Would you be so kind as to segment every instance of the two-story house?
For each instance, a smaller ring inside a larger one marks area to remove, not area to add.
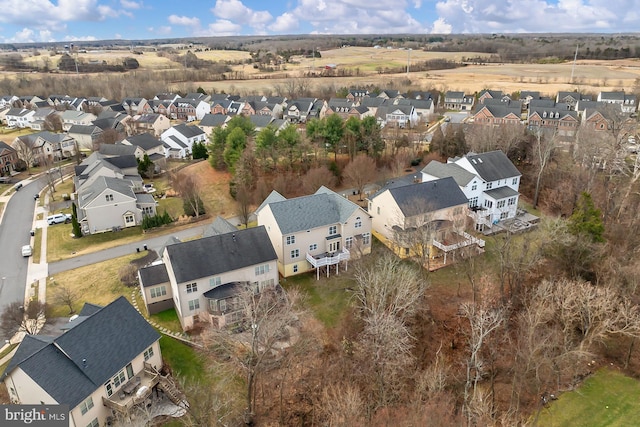
[[[161,136],[161,139],[165,147],[165,156],[168,158],[189,158],[192,152],[192,147],[194,143],[199,142],[205,143],[207,139],[205,132],[196,125],[187,125],[183,123],[172,127],[163,132]]]
[[[98,148],[102,140],[103,130],[93,124],[91,125],[73,125],[67,133],[70,137],[76,140],[80,151],[89,152],[93,151]]]
[[[22,108],[10,108],[5,115],[5,121],[7,126],[11,127],[24,128],[28,127],[33,115],[35,114],[35,110],[28,109]]]
[[[140,134],[128,137],[122,140],[120,144],[135,146],[141,148],[138,152],[142,155],[137,159],[143,160],[145,153],[156,166],[156,168],[164,168],[166,165],[165,149],[161,140],[149,133]]]
[[[224,114],[206,114],[200,122],[198,126],[202,129],[205,134],[207,138],[212,134],[214,128],[219,127],[225,127],[227,122],[232,118],[228,115]]]
[[[467,111],[471,111],[473,107],[475,99],[474,95],[468,95],[463,92],[455,91],[446,91],[444,99],[444,108],[448,110]]]
[[[519,193],[519,186],[521,174],[513,164],[502,151],[498,150],[479,154],[469,154],[459,158],[451,159],[445,164],[435,161],[429,162],[422,171],[422,181],[430,181],[446,177],[453,177],[467,199],[471,217],[475,223],[476,230],[482,231],[503,220],[514,218],[517,212]]]
[[[468,215],[468,200],[453,178],[448,177],[426,182],[415,182],[413,175],[390,182],[368,199],[368,211],[372,217],[372,229],[377,238],[401,257],[416,257],[426,264],[427,269],[431,267],[430,260],[442,253],[445,265],[447,255],[460,248],[475,244],[484,247],[484,243],[465,232]]]
[[[93,124],[93,121],[97,119],[97,116],[91,113],[86,113],[82,111],[68,110],[64,110],[60,115],[62,122],[62,127],[64,131],[68,131],[73,125],[89,125]]]
[[[316,269],[318,278],[321,267],[326,269],[327,276],[333,265],[338,273],[339,263],[348,261],[352,255],[358,256],[371,253],[371,217],[366,211],[356,204],[325,187],[321,187],[317,192],[311,195],[287,199],[274,190],[256,210],[258,224],[265,227],[278,258],[278,270],[284,278]]]
[[[253,228],[231,231],[206,236],[199,239],[182,242],[172,240],[164,248],[161,255],[162,263],[140,269],[139,274],[141,289],[147,310],[151,313],[168,308],[171,302],[175,309],[184,330],[191,329],[198,320],[209,323],[221,328],[235,325],[243,319],[242,305],[240,299],[242,293],[249,289],[257,293],[268,288],[273,288],[278,285],[277,257],[268,235],[263,226]]]
[[[627,94],[623,91],[611,91],[609,92],[601,92],[598,94],[597,101],[601,102],[618,104],[621,106],[622,112],[629,114],[635,112],[637,108],[636,97],[634,94]]]
[[[199,99],[179,98],[172,103],[175,107],[176,115],[177,119],[189,122],[196,120],[201,120],[205,114],[209,114],[211,111],[211,107],[209,103]]]
[[[149,133],[154,136],[158,137],[165,131],[171,127],[170,120],[164,115],[156,113],[148,113],[140,115],[136,115],[128,119],[126,123],[127,130],[129,135],[135,135],[143,133]]]
[[[574,136],[577,132],[580,121],[577,112],[573,110],[567,110],[564,106],[546,107],[533,107],[531,102],[528,117],[528,129],[534,132],[543,131],[556,132],[560,136]]]
[[[16,150],[4,142],[0,140],[0,176],[5,176],[10,174],[15,169],[15,165],[18,159],[17,155]]]
[[[134,308],[123,296],[103,307],[86,303],[77,317],[66,325],[66,332],[57,337],[41,335],[26,335],[2,375],[12,403],[22,404],[52,404],[69,405],[69,426],[102,426],[112,424],[121,416],[125,418],[138,408],[145,409],[152,404],[151,398],[154,391],[163,390],[169,395],[180,395],[171,378],[161,376],[159,372],[163,365],[160,343],[161,336]]]
[[[510,101],[512,100],[503,101],[499,99],[488,98],[484,100],[484,102],[479,104],[476,112],[473,116],[473,122],[479,124],[488,126],[517,125],[521,123],[521,114],[522,106],[519,101]]]

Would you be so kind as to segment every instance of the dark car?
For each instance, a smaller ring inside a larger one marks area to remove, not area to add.
[[[40,198],[39,194],[35,194],[34,196],[34,200],[38,200]]]
[[[23,184],[22,183],[18,183],[17,185],[16,183],[15,190],[17,191],[21,190],[19,189],[22,188]]]

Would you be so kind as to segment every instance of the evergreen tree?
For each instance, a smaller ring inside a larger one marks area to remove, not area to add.
[[[605,241],[603,235],[605,229],[602,220],[601,211],[595,207],[591,196],[588,192],[583,192],[578,201],[573,213],[569,219],[569,231],[575,235],[584,235],[589,237],[593,243]]]

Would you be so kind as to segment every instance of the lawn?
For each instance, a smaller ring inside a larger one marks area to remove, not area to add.
[[[582,384],[577,390],[563,394],[547,408],[542,409],[535,425],[542,427],[558,427],[565,426],[569,427],[624,426],[635,425],[640,417],[640,406],[638,402],[640,398],[640,382],[619,372],[606,368],[600,370]]]
[[[53,262],[79,255],[98,251],[136,241],[142,239],[142,231],[140,227],[133,227],[117,232],[109,232],[92,235],[88,235],[81,238],[75,238],[72,233],[72,228],[71,224],[59,224],[48,227],[47,234],[47,254],[48,262]]]
[[[35,234],[33,248],[33,253],[32,255],[34,264],[35,263],[39,263],[42,261],[41,258],[42,236],[42,229],[38,227],[35,231]]]
[[[120,296],[125,296],[127,300],[131,298],[131,288],[127,287],[120,281],[119,270],[133,260],[147,255],[145,254],[133,254],[118,258],[60,273],[50,278],[47,285],[47,302],[51,304],[53,310],[52,317],[65,317],[70,314],[68,307],[56,303],[57,289],[67,287],[76,295],[74,307],[75,311],[79,312],[85,302],[101,305],[106,305]]]
[[[163,357],[172,369],[174,376],[182,377],[186,382],[199,381],[206,381],[207,376],[202,374],[206,371],[203,358],[198,355],[194,349],[187,345],[173,338],[163,335],[160,341],[160,345]]]
[[[340,320],[351,298],[351,294],[347,289],[353,287],[353,281],[350,274],[342,272],[336,277],[334,268],[329,278],[325,276],[321,275],[320,280],[316,280],[315,272],[295,276],[281,280],[281,284],[286,290],[296,287],[306,294],[307,298],[307,302],[313,313],[315,318],[322,322],[328,328],[334,327]]]

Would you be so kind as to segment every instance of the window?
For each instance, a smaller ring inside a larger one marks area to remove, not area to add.
[[[293,273],[297,273],[298,271],[298,266],[299,265],[295,264],[293,266]]]
[[[352,247],[353,243],[353,237],[348,237],[346,238],[345,239],[345,248],[350,249]]]
[[[192,293],[197,292],[197,283],[191,283],[186,285],[186,289],[187,293]]]
[[[291,236],[287,236],[286,239],[286,244],[288,245],[295,244],[295,236],[293,235]]]
[[[99,423],[97,418],[96,416],[88,425],[87,423],[87,427],[99,427]]]
[[[380,212],[380,208],[378,205],[377,209],[377,213],[379,216]]]
[[[486,184],[486,188],[487,190],[492,188],[492,184],[494,183],[490,182],[487,182]]]
[[[113,393],[113,389],[111,384],[111,380],[110,380],[105,383],[105,389],[108,397],[110,397]]]
[[[516,203],[516,199],[517,198],[513,197],[509,199],[508,200],[508,205],[511,206],[515,205]]]
[[[226,300],[222,299],[224,300],[219,300],[219,311],[224,312],[228,309],[227,308]]]
[[[500,219],[506,219],[508,216],[508,212],[502,212],[500,216]]]
[[[188,306],[190,311],[193,311],[199,309],[200,307],[199,303],[199,299],[194,299],[196,300],[192,300],[188,301]]]
[[[362,222],[360,217],[357,217],[354,225],[354,228],[361,228],[362,226]]]
[[[490,208],[494,207],[493,206],[493,202],[489,200],[485,200],[485,204],[484,202],[485,207]]]
[[[518,183],[518,178],[516,177],[517,178],[513,178],[512,183],[512,185],[517,185]]]
[[[318,246],[318,245],[314,243],[314,244],[309,245],[309,251],[313,251],[317,250]]]
[[[154,354],[153,349],[154,348],[150,347],[148,349],[144,351],[144,360],[146,361],[151,358]]]
[[[470,208],[477,207],[478,205],[478,196],[469,199],[469,206]]]
[[[340,242],[338,241],[334,241],[329,244],[328,252],[331,253],[332,253],[336,252],[340,250]]]
[[[270,279],[263,281],[260,283],[261,289],[264,289],[268,287],[273,287],[275,284],[275,280],[273,279]]]
[[[124,369],[123,369],[112,378],[112,381],[115,388],[119,387],[119,386],[125,382],[125,376]]]
[[[362,236],[363,244],[366,245],[370,244],[370,233],[364,233]]]
[[[477,190],[477,184],[475,183],[473,183],[471,189],[473,191]]]
[[[262,275],[269,272],[269,265],[267,264],[263,264],[265,265],[256,266],[255,269],[255,275]]]
[[[292,250],[290,254],[292,259],[298,258],[300,253],[299,254],[299,249],[296,249]]]
[[[167,288],[163,285],[158,287],[152,288],[150,290],[150,294],[152,298],[156,298],[159,297],[164,296],[167,294],[166,289]]]
[[[496,206],[498,209],[502,208],[506,205],[506,201],[505,200],[502,200],[498,201]]]
[[[333,225],[334,226],[329,226],[329,235],[333,235],[337,234],[337,226]]]
[[[108,194],[105,196],[106,200],[107,201],[113,201],[113,196],[112,194]]]
[[[80,406],[81,414],[84,415],[92,408],[93,408],[94,404],[92,398],[93,397],[90,397],[83,402],[82,402]]]
[[[128,215],[126,216],[125,217],[125,223],[130,224],[134,222],[134,216],[132,215]]]
[[[216,287],[221,285],[221,278],[219,277],[214,277],[209,279],[210,287]]]

